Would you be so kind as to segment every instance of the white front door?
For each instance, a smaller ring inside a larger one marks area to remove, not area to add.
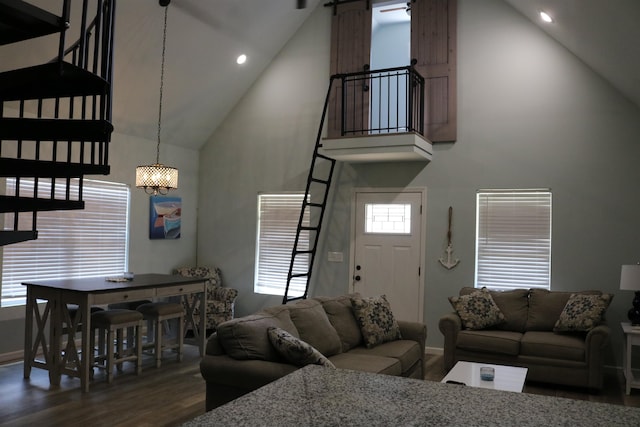
[[[424,302],[423,265],[423,253],[425,221],[423,208],[426,198],[426,190],[422,190],[374,191],[356,191],[354,201],[355,212],[354,219],[354,240],[352,244],[352,291],[367,296],[386,295],[396,319],[422,322]]]

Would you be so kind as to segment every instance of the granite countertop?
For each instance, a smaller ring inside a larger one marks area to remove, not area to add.
[[[187,422],[185,427],[206,426],[433,426],[582,426],[640,427],[640,408],[553,397],[478,388],[347,370],[333,369],[311,364],[261,388]]]

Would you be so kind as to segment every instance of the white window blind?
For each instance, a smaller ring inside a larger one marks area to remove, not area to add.
[[[284,295],[298,223],[304,197],[304,193],[289,193],[285,194],[259,194],[258,199],[258,222],[256,252],[256,268],[254,284],[254,291],[257,293],[275,295]],[[291,281],[288,296],[295,297],[303,295],[306,287],[306,278],[295,278]],[[298,255],[294,267],[294,274],[308,272],[310,258],[308,255]],[[299,250],[307,250],[309,246],[309,231],[302,231],[298,243]],[[303,219],[303,225],[308,226],[309,222],[308,208]]]
[[[476,219],[476,269],[475,286],[503,290],[522,288],[537,288],[550,289],[551,255],[551,213],[552,203],[551,192],[547,190],[488,190],[477,192]]]
[[[21,305],[25,303],[26,289],[21,283],[25,281],[44,280],[63,278],[94,277],[120,275],[127,270],[128,227],[130,188],[124,184],[84,179],[83,187],[84,210],[56,211],[44,211],[37,214],[38,239],[9,245],[3,247],[2,281],[1,306]],[[24,196],[32,196],[34,181],[22,178],[20,182],[20,194]],[[31,218],[29,213],[19,215],[19,229],[31,229]],[[38,185],[39,193],[50,192],[50,182],[41,179]],[[14,214],[5,214],[4,230],[12,230]],[[15,194],[16,179],[7,178],[7,194]],[[71,185],[72,198],[77,199],[77,185]],[[64,183],[60,181],[61,188],[55,190],[59,194],[64,194]]]

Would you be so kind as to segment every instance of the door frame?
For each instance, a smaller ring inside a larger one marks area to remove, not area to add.
[[[355,265],[355,253],[356,247],[355,243],[356,229],[356,195],[359,193],[420,193],[421,203],[420,230],[419,267],[420,271],[419,290],[419,322],[423,323],[424,319],[424,303],[426,280],[426,272],[425,268],[426,252],[426,246],[427,204],[427,187],[355,187],[352,189],[351,202],[351,223],[349,277],[349,292],[353,294],[355,287],[354,277]]]

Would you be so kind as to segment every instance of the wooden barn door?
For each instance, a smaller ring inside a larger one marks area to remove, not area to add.
[[[411,4],[411,57],[417,61],[415,68],[425,79],[425,135],[431,142],[456,141],[457,114],[456,83],[456,62],[457,51],[456,44],[457,0],[414,0]]]
[[[331,45],[331,62],[330,67],[331,75],[342,73],[349,73],[362,71],[368,68],[370,55],[372,14],[369,1],[362,0],[332,6],[334,13],[332,20]],[[328,122],[328,138],[341,137],[342,114],[346,119],[346,127],[352,129],[368,129],[369,107],[369,95],[368,88],[364,81],[360,80],[348,84],[346,88],[348,95],[348,101],[345,105],[345,112],[342,108],[342,84],[337,79],[334,83],[334,89],[330,100]]]

